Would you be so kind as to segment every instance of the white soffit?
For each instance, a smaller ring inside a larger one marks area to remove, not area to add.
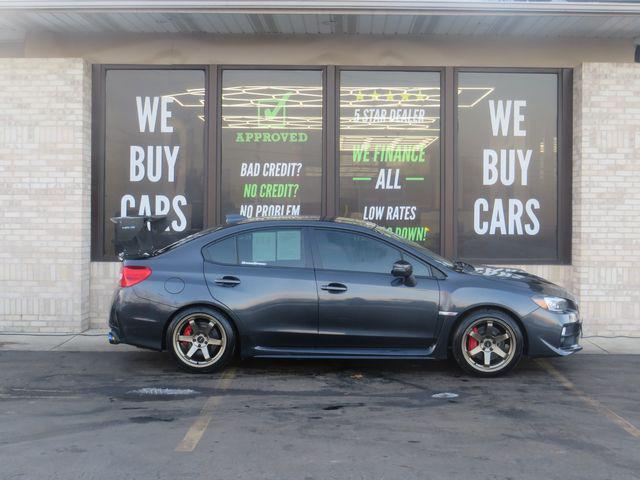
[[[640,1],[569,1],[561,0],[539,1],[425,0],[383,1],[379,0],[313,1],[170,1],[120,0],[12,1],[0,0],[0,40],[23,38],[28,33],[48,32],[71,34],[94,34],[98,35],[124,33],[293,35],[329,35],[333,34],[405,36],[410,35],[535,37],[614,38],[633,38],[640,35]]]

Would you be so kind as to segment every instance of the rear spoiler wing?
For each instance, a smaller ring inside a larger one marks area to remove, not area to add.
[[[150,216],[126,217],[113,217],[110,219],[115,225],[114,245],[116,254],[120,260],[139,258],[143,258],[153,256],[155,251],[163,245],[159,237],[165,229],[167,225],[167,216]]]

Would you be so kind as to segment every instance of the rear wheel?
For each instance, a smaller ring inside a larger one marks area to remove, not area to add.
[[[171,322],[167,332],[167,345],[182,368],[190,372],[205,373],[216,371],[228,364],[233,355],[235,344],[235,335],[232,327],[226,318],[214,310],[205,308],[195,308],[184,311]]]
[[[522,357],[523,347],[523,337],[520,327],[509,315],[497,310],[482,310],[471,314],[460,323],[455,331],[452,344],[454,357],[461,368],[470,373],[480,376],[496,376],[505,373],[515,367]]]

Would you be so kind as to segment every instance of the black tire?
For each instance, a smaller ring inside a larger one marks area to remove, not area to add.
[[[171,322],[167,330],[166,342],[167,348],[182,369],[192,373],[210,373],[223,369],[233,358],[236,342],[235,331],[227,317],[215,310],[205,307],[194,307],[179,313]],[[180,336],[186,341],[179,341]]]
[[[484,309],[472,313],[464,318],[456,328],[452,341],[452,350],[454,358],[460,367],[468,373],[482,377],[492,377],[502,375],[513,369],[522,358],[524,343],[524,339],[520,326],[511,316],[501,311],[492,309]],[[489,364],[487,366],[487,355]]]

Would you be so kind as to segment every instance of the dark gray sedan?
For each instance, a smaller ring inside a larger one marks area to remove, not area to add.
[[[565,356],[580,350],[581,323],[575,299],[569,292],[543,279],[516,269],[474,266],[461,262],[451,262],[412,242],[403,239],[373,224],[345,219],[296,219],[249,220],[199,233],[143,257],[124,260],[120,285],[115,293],[110,314],[110,341],[159,350],[169,349],[182,367],[193,372],[210,372],[224,367],[236,353],[241,357],[302,358],[362,358],[443,359],[452,355],[464,370],[484,377],[500,374],[512,369],[523,356]]]

